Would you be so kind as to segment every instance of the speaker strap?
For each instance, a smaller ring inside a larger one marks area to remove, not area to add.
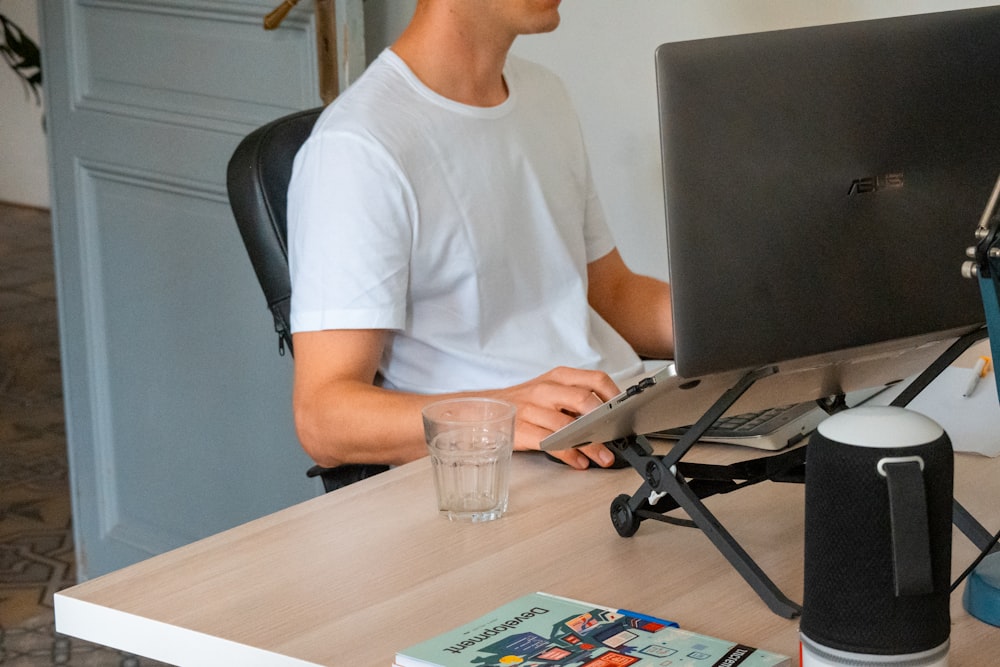
[[[933,582],[926,495],[922,469],[924,462],[906,456],[904,460],[881,459],[878,465],[879,472],[883,472],[887,480],[889,497],[895,588],[896,597],[931,594],[933,590]]]

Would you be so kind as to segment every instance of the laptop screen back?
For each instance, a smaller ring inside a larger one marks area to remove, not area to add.
[[[961,277],[959,267],[1000,168],[1000,8],[985,8],[665,44],[656,51],[670,275],[673,292],[677,374],[689,377],[768,364],[977,324],[984,319],[977,283]]]

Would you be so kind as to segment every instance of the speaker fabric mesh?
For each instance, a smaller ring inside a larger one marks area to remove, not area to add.
[[[804,594],[800,630],[809,638],[833,649],[877,655],[900,655],[932,649],[947,641],[950,633],[949,596],[951,557],[951,517],[953,482],[953,454],[947,435],[927,445],[901,448],[875,448],[846,445],[832,441],[816,431],[808,447],[806,470]],[[888,482],[875,468],[881,458],[919,455],[923,460],[929,531],[933,589],[929,594],[897,597],[895,593]]]

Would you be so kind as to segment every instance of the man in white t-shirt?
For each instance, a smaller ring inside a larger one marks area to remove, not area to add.
[[[617,252],[594,189],[579,125],[562,82],[545,68],[507,55],[516,35],[551,31],[559,24],[558,0],[419,0],[412,21],[396,43],[324,112],[296,159],[289,195],[289,245],[295,361],[294,407],[298,434],[306,451],[321,465],[406,462],[425,455],[420,409],[429,402],[459,394],[495,396],[517,405],[516,449],[537,449],[542,438],[619,392],[616,382],[642,372],[641,355],[663,359],[673,354],[669,286],[630,272]],[[597,443],[555,455],[576,468],[613,463],[612,453]]]

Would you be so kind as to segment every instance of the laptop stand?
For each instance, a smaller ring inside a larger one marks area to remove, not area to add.
[[[701,464],[681,461],[690,448],[756,381],[777,372],[777,367],[766,367],[748,373],[720,397],[665,455],[657,456],[644,435],[632,435],[609,442],[608,446],[633,467],[643,479],[642,486],[631,496],[621,494],[611,503],[611,520],[620,536],[629,537],[635,534],[643,520],[650,519],[701,529],[774,613],[786,618],[796,618],[801,612],[801,605],[789,599],[775,584],[705,505],[702,501],[713,495],[731,492],[763,481],[805,483],[806,446],[729,465]],[[897,396],[891,405],[903,408],[969,347],[988,335],[985,327],[960,337]],[[981,550],[988,548],[992,535],[958,502],[953,500],[953,523]],[[842,396],[831,402],[819,401],[822,407],[832,413],[846,407]],[[682,509],[690,519],[667,516],[674,509]]]

